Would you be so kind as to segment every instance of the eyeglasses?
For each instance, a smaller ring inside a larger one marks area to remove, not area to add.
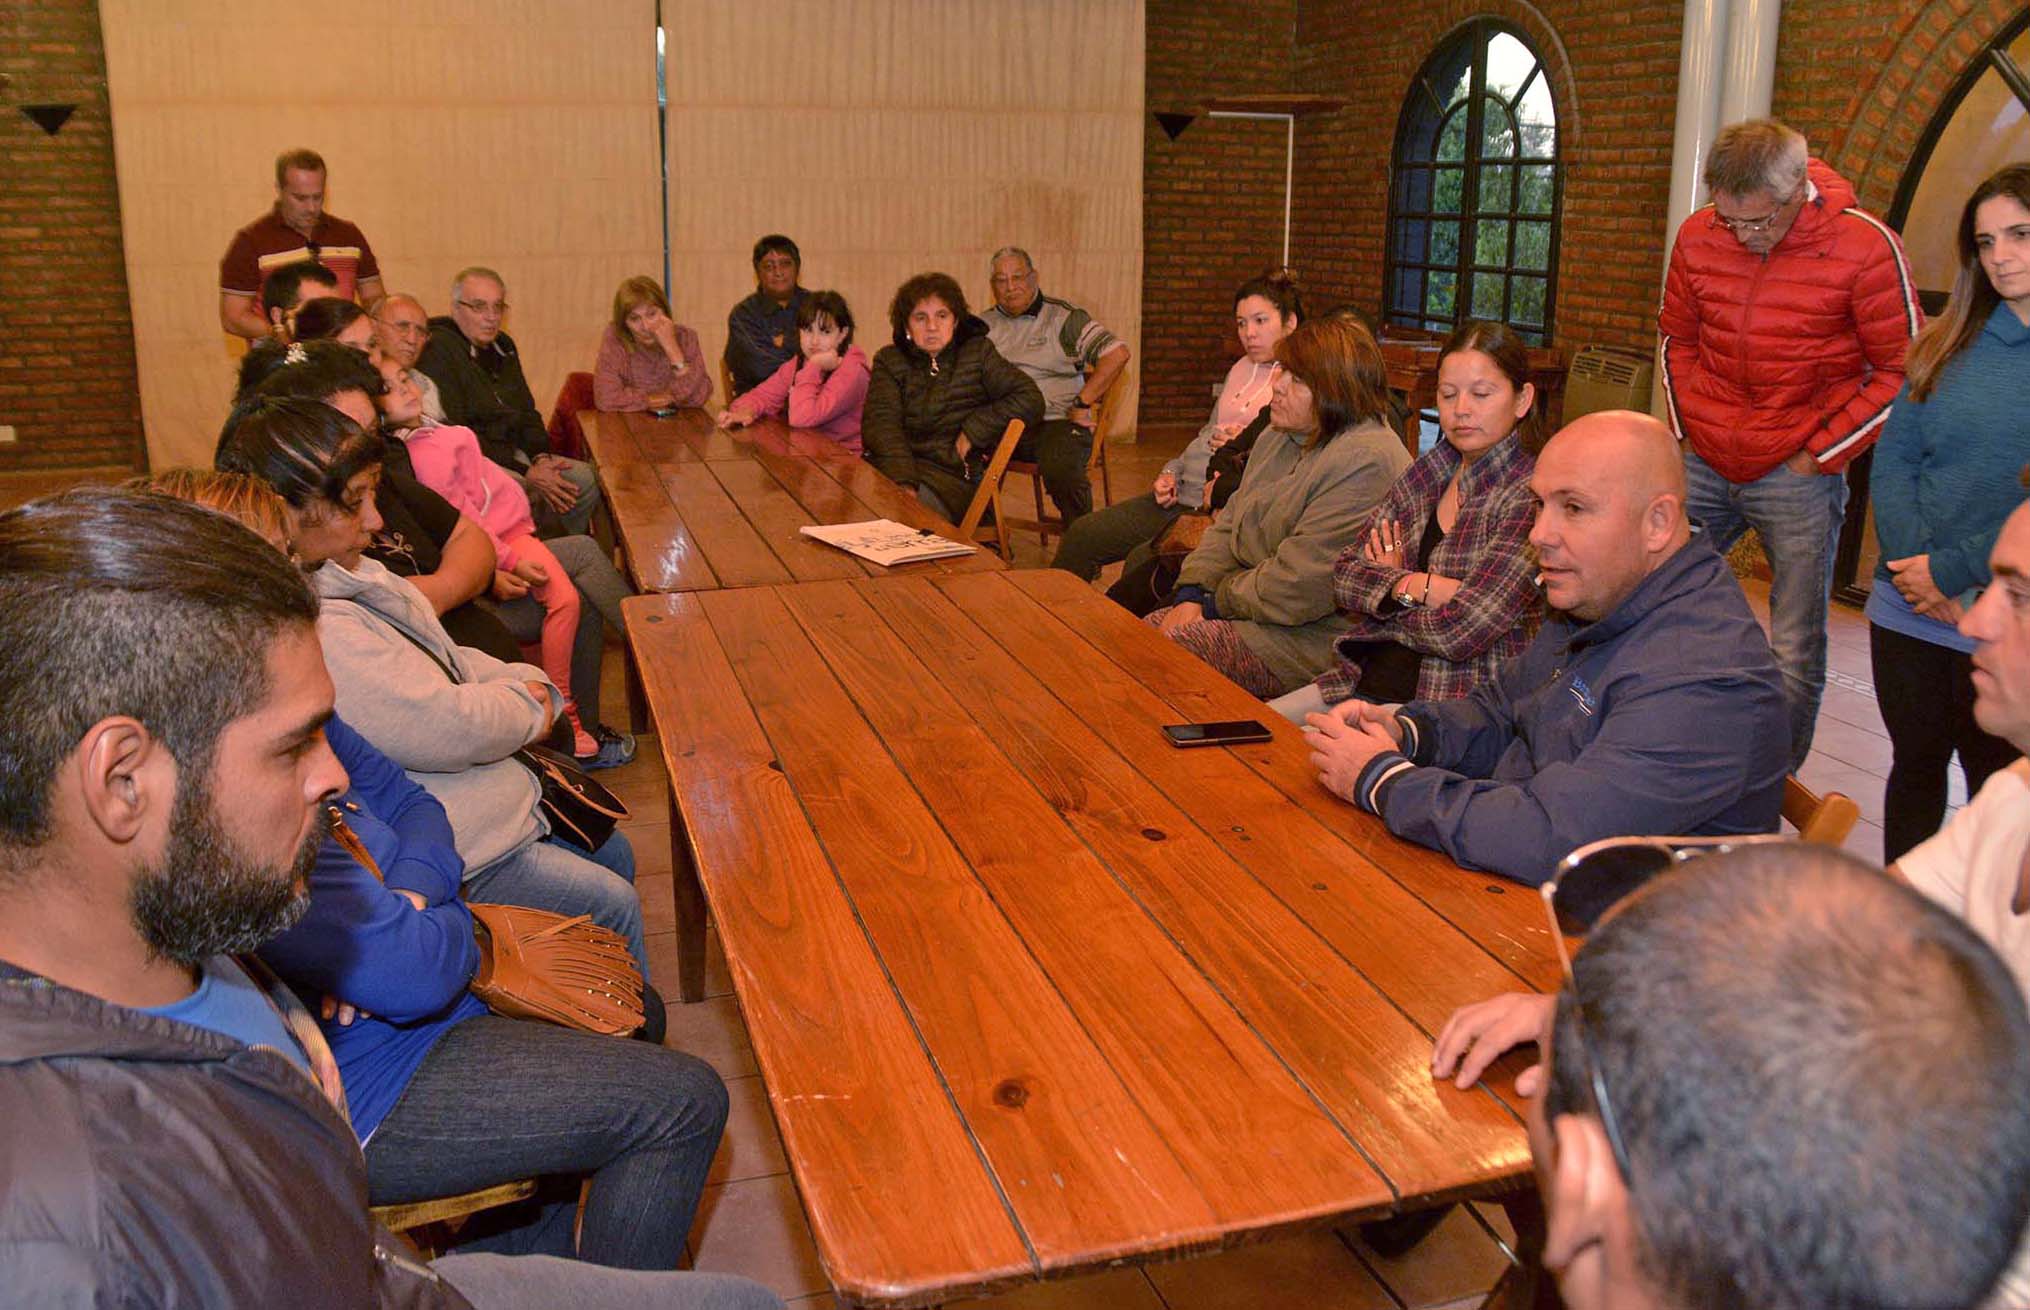
[[[1569,853],[1540,889],[1552,936],[1574,1004],[1573,1038],[1579,1050],[1575,1053],[1588,1069],[1590,1088],[1603,1131],[1624,1180],[1631,1176],[1628,1156],[1606,1084],[1603,1068],[1586,1047],[1587,1003],[1580,990],[1566,937],[1588,932],[1608,910],[1661,874],[1705,855],[1789,840],[1778,834],[1713,837],[1615,837],[1592,842]]]
[[[498,302],[476,301],[459,299],[455,303],[480,316],[502,316],[509,310],[509,304],[504,300]]]
[[[1731,219],[1720,214],[1716,205],[1711,220],[1713,225],[1739,235],[1760,235],[1770,230],[1780,219],[1795,196],[1782,201],[1767,215],[1754,219]]]

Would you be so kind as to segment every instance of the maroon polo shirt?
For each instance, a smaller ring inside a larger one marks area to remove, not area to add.
[[[355,225],[327,213],[322,216],[312,236],[308,239],[285,223],[275,208],[237,232],[220,264],[221,291],[258,299],[265,277],[276,268],[308,260],[320,261],[338,277],[338,297],[354,300],[359,281],[380,276],[377,262],[365,235]]]

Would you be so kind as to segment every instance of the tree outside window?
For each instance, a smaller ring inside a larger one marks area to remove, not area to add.
[[[1493,19],[1477,19],[1455,32],[1430,56],[1414,81],[1399,120],[1392,174],[1384,318],[1391,324],[1445,333],[1468,317],[1506,322],[1531,344],[1547,344],[1552,332],[1560,191],[1555,110],[1543,61],[1516,30]]]

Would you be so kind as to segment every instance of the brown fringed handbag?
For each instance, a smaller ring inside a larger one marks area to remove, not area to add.
[[[468,902],[481,959],[469,985],[471,992],[497,1013],[508,1017],[539,1020],[582,1031],[618,1036],[634,1032],[644,1024],[644,981],[622,935],[590,922],[588,916],[570,916],[526,907]],[[383,877],[378,865],[335,805],[329,808],[332,838],[379,880]]]

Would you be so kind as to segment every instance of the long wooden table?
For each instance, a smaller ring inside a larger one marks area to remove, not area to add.
[[[827,1275],[846,1303],[909,1307],[1114,1264],[1226,1247],[1304,1225],[1385,1215],[1515,1186],[1529,1165],[1510,1061],[1472,1092],[1434,1082],[1427,1070],[1432,1037],[1454,1007],[1505,990],[1555,986],[1559,971],[1535,894],[1407,845],[1317,785],[1299,730],[1067,573],[1038,571],[871,579],[632,598],[624,606],[671,782],[684,971],[703,970],[703,903],[707,900]],[[1276,735],[1264,746],[1175,750],[1158,733],[1164,722],[1263,718]]]
[[[920,505],[915,496],[824,436],[768,419],[736,431],[720,429],[702,409],[687,409],[666,420],[643,414],[588,412],[580,416],[635,587],[643,591],[684,592],[919,571],[943,574],[1001,570],[1005,565],[990,552],[887,570],[803,536],[800,527],[887,518],[959,540],[956,527]]]

